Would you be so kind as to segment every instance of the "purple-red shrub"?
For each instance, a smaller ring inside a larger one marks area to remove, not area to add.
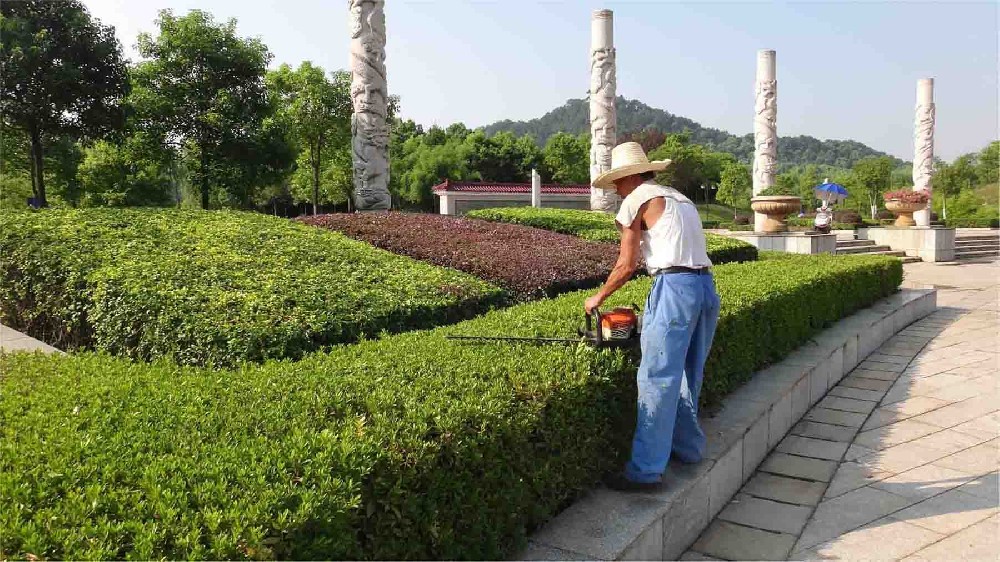
[[[575,236],[512,224],[440,215],[390,212],[389,213],[331,214],[299,218],[302,223],[338,231],[349,237],[369,243],[379,248],[441,266],[453,268],[492,282],[504,288],[517,300],[535,299],[584,288],[594,287],[603,282],[617,258],[617,245],[588,241]]]

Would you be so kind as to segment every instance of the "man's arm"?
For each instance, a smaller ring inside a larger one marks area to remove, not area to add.
[[[643,222],[643,216],[646,206],[643,205],[635,218],[628,227],[619,226],[621,233],[621,242],[619,256],[605,283],[596,294],[585,301],[585,310],[589,315],[594,308],[599,307],[605,300],[632,278],[638,265],[641,235],[641,226]]]

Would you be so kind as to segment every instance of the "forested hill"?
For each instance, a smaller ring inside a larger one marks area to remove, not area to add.
[[[750,163],[754,147],[752,134],[738,136],[716,129],[704,127],[696,122],[647,105],[637,100],[628,100],[619,96],[616,101],[618,130],[619,137],[649,129],[654,129],[666,134],[690,131],[692,141],[718,151],[734,154],[743,162]],[[857,161],[867,156],[882,156],[887,155],[856,141],[820,140],[810,136],[780,137],[778,145],[778,159],[781,168],[795,165],[820,164],[849,168]],[[559,132],[578,134],[589,131],[589,107],[586,99],[571,99],[565,104],[538,118],[527,121],[499,121],[484,128],[487,134],[491,135],[501,131],[509,131],[517,135],[532,134],[542,147],[550,135]],[[902,164],[901,160],[893,158],[896,164]]]

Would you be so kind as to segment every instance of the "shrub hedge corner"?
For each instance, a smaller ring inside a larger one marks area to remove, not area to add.
[[[271,358],[296,358],[321,348],[372,336],[464,320],[507,301],[503,289],[470,275],[389,253],[337,234],[257,213],[150,209],[49,209],[37,212],[0,212],[0,322],[62,349],[97,349],[143,361],[168,355],[183,364],[213,364],[219,366]]]

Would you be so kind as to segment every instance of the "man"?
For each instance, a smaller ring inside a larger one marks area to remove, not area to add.
[[[632,277],[641,255],[654,281],[645,305],[640,341],[642,356],[637,375],[638,399],[638,418],[630,459],[624,471],[607,479],[608,487],[625,491],[653,490],[659,487],[671,453],[684,463],[699,463],[704,452],[705,436],[697,421],[698,401],[706,359],[711,346],[720,310],[720,301],[715,289],[698,210],[690,200],[675,189],[658,185],[653,179],[656,172],[667,168],[669,161],[650,162],[638,142],[617,145],[612,152],[612,168],[594,180],[594,187],[615,190],[624,199],[615,220],[622,236],[619,257],[604,286],[584,303],[587,314],[597,307]]]

